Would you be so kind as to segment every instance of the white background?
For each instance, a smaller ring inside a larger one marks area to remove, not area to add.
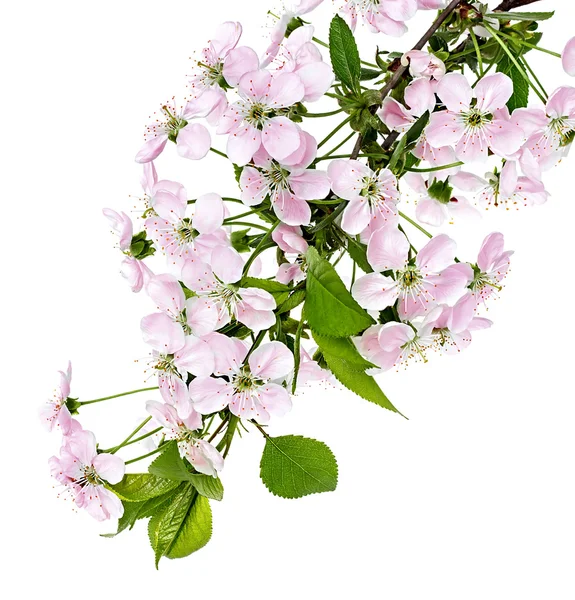
[[[490,331],[478,332],[470,349],[456,358],[441,357],[380,378],[383,388],[409,421],[344,392],[319,387],[296,398],[292,413],[272,425],[271,434],[297,433],[326,441],[338,458],[340,471],[338,491],[291,502],[270,495],[257,477],[263,441],[257,431],[235,442],[223,475],[225,500],[214,504],[213,540],[201,552],[180,561],[163,560],[156,573],[144,525],[111,541],[97,534],[112,530],[58,500],[45,461],[58,449],[58,440],[40,429],[35,412],[55,385],[55,370],[74,363],[73,395],[86,399],[143,386],[142,366],[133,362],[148,352],[140,340],[139,319],[154,308],[144,296],[131,294],[118,272],[120,256],[100,211],[105,205],[128,211],[139,193],[140,168],[133,162],[148,115],[173,94],[183,96],[192,52],[201,48],[221,20],[242,20],[248,42],[263,51],[267,8],[278,8],[267,0],[74,2],[37,0],[4,4],[0,42],[2,81],[1,195],[3,208],[2,363],[3,370],[2,515],[3,588],[11,598],[78,596],[82,598],[223,597],[277,598],[504,599],[575,598],[575,535],[573,345],[573,229],[575,221],[572,159],[547,177],[552,199],[545,206],[508,214],[491,212],[475,227],[450,226],[445,229],[459,242],[459,256],[473,260],[484,234],[500,229],[516,253],[505,291],[488,314],[496,323]],[[227,163],[212,154],[200,164],[163,157],[158,163],[161,177],[181,179],[192,197],[210,191],[235,193]],[[103,447],[118,443],[137,423],[152,392],[84,410],[83,425],[95,430]],[[573,4],[543,0],[536,10],[557,9],[557,18],[544,24],[544,45],[559,52],[573,31]],[[426,29],[432,13],[421,13],[404,39],[375,38],[361,28],[362,46],[404,50]],[[547,89],[572,83],[552,56],[529,53]],[[332,3],[326,2],[315,21],[325,23],[316,34],[324,38]]]

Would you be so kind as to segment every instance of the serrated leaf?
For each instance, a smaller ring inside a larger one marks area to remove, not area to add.
[[[530,88],[526,79],[509,58],[508,56],[504,56],[498,63],[497,67],[497,71],[509,76],[513,83],[513,93],[507,103],[507,106],[510,112],[511,112],[517,108],[527,107]]]
[[[123,500],[130,502],[138,502],[147,500],[154,497],[159,496],[177,487],[178,482],[148,473],[139,473],[137,474],[128,474],[117,484],[110,486],[113,491]]]
[[[364,244],[352,238],[347,238],[347,250],[350,256],[354,261],[365,273],[369,273],[373,272],[373,270],[367,259],[367,246]]]
[[[368,313],[357,304],[333,267],[328,261],[320,257],[315,247],[310,247],[306,254],[306,261],[308,266],[306,288],[305,312],[308,323],[311,329],[320,334],[336,337],[348,337],[364,330],[375,322]]]
[[[555,13],[553,11],[549,12],[497,12],[487,13],[485,17],[496,18],[505,21],[513,20],[520,21],[540,21],[547,20],[553,17]]]
[[[188,513],[183,522],[179,532],[173,543],[165,555],[170,559],[182,558],[189,555],[205,546],[210,540],[212,533],[212,514],[210,505],[208,499],[200,495],[196,495],[192,503]]]
[[[359,54],[353,33],[345,21],[338,14],[331,20],[329,35],[329,48],[332,65],[336,77],[351,90],[359,91],[359,85],[361,74],[361,66]]]
[[[187,484],[175,495],[163,511],[159,512],[150,519],[148,526],[148,534],[155,556],[156,569],[161,557],[168,554],[182,528],[193,502],[197,496],[197,492],[191,484]]]
[[[314,338],[320,349],[327,365],[338,381],[348,389],[363,398],[384,408],[400,414],[381,389],[373,377],[364,372],[374,366],[362,357],[351,340],[343,340],[326,336],[321,336],[314,334]]]
[[[223,499],[223,486],[219,478],[215,478],[210,476],[198,473],[191,473],[188,468],[187,464],[181,457],[176,442],[168,442],[163,453],[153,461],[149,468],[150,473],[159,477],[162,477],[173,482],[190,482],[197,490],[201,495],[219,501]]]
[[[298,498],[315,493],[332,491],[336,489],[338,473],[337,463],[333,454],[327,445],[322,442],[300,436],[287,435],[273,438],[268,436],[260,464],[260,476],[269,491],[278,496],[285,498]]]
[[[290,311],[295,308],[305,300],[306,293],[306,289],[300,289],[294,291],[288,298],[285,302],[280,305],[276,311],[277,314],[280,315]]]

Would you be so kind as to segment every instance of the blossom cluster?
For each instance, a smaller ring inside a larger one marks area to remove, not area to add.
[[[485,208],[515,209],[542,204],[548,199],[544,178],[567,156],[575,135],[575,87],[561,86],[548,96],[529,68],[525,54],[538,50],[537,17],[513,19],[512,13],[490,12],[483,4],[432,0],[346,0],[330,24],[329,44],[316,39],[314,26],[305,19],[323,0],[301,0],[277,17],[263,53],[243,44],[240,23],[223,22],[195,61],[183,101],[164,102],[145,128],[144,142],[137,152],[143,195],[138,217],[104,208],[122,254],[121,272],[133,292],[148,295],[150,308],[141,318],[141,335],[149,353],[145,375],[158,395],[145,403],[149,417],[120,445],[102,451],[92,432],[83,429],[76,417],[83,406],[109,398],[83,402],[70,396],[71,367],[61,374],[55,395],[42,411],[43,423],[62,434],[60,454],[49,461],[52,475],[78,505],[98,519],[120,518],[119,531],[150,516],[150,537],[156,558],[184,556],[180,547],[200,548],[206,540],[182,540],[194,528],[178,528],[168,545],[162,523],[184,499],[191,508],[180,517],[192,520],[205,506],[199,498],[222,499],[217,487],[231,443],[239,428],[259,430],[267,440],[260,475],[271,492],[288,498],[333,489],[335,483],[326,479],[334,464],[322,443],[293,436],[270,437],[267,424],[290,411],[295,392],[313,382],[340,383],[367,400],[399,413],[371,378],[376,374],[427,359],[431,352],[459,353],[471,343],[473,332],[492,326],[483,313],[502,290],[512,256],[498,231],[485,236],[474,257],[459,256],[452,234],[425,230],[473,220],[480,228]],[[239,184],[238,198],[226,197],[215,181],[212,191],[198,197],[181,182],[159,177],[157,159],[175,147],[176,154],[194,164],[203,159],[226,162]],[[425,43],[402,53],[378,48],[394,46],[417,11],[443,9]],[[139,441],[153,442],[152,451],[128,462],[155,456],[147,474],[125,475],[125,462],[115,453]],[[324,473],[291,489],[272,452],[282,452],[308,476],[307,458]],[[378,37],[374,63],[360,60],[353,33],[363,23]],[[317,140],[310,126],[318,117],[333,118],[345,117],[325,139]],[[575,37],[560,55],[567,75],[575,76]],[[352,133],[327,152],[324,146],[347,125]],[[330,112],[314,113],[309,108],[319,101],[333,104]]]

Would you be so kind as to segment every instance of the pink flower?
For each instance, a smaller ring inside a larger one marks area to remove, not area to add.
[[[572,37],[567,43],[563,51],[562,56],[562,62],[563,68],[566,73],[571,76],[575,76],[575,37]]]
[[[204,298],[214,303],[218,310],[218,329],[234,319],[242,323],[253,331],[259,331],[267,329],[277,321],[273,311],[276,307],[276,303],[272,295],[267,291],[256,288],[241,288],[238,283],[242,277],[243,261],[239,255],[228,254],[219,251],[212,256],[211,267],[199,260],[187,260],[182,269],[182,279],[185,285],[196,293],[200,298]]]
[[[491,296],[502,289],[502,282],[508,273],[510,265],[510,258],[513,254],[513,251],[504,251],[504,236],[500,233],[492,233],[485,238],[480,249],[476,265],[473,268],[474,276],[469,286],[473,294],[476,304],[484,303]]]
[[[211,342],[218,358],[217,374],[219,378],[195,378],[190,385],[190,391],[196,410],[202,414],[209,414],[228,407],[233,414],[244,419],[253,419],[260,423],[267,423],[271,416],[282,416],[291,409],[291,399],[286,389],[272,380],[284,380],[294,368],[293,355],[285,345],[276,341],[266,343],[254,351],[245,362],[248,348],[238,340],[234,340],[222,335],[214,334]]]
[[[436,56],[420,50],[411,50],[404,54],[401,60],[402,64],[406,66],[409,65],[409,71],[412,77],[417,78],[421,78],[431,79],[438,81],[445,75],[446,71],[445,63]]]
[[[119,213],[109,208],[104,208],[102,212],[111,224],[113,230],[117,235],[119,239],[119,247],[124,252],[129,251],[133,235],[133,225],[130,217],[123,212]]]
[[[426,132],[427,141],[433,146],[438,147],[455,144],[455,153],[458,159],[467,162],[486,160],[489,148],[496,154],[505,157],[513,154],[520,148],[524,140],[523,131],[518,125],[506,119],[504,107],[513,93],[513,84],[509,77],[500,73],[483,77],[473,90],[465,77],[457,73],[449,73],[443,77],[436,87],[436,92],[448,110],[432,113]]]
[[[190,462],[198,472],[216,478],[224,465],[224,459],[217,449],[211,444],[204,440],[200,439],[195,431],[202,427],[202,416],[194,410],[187,418],[181,418],[174,407],[154,401],[147,401],[146,406],[147,410],[164,429],[164,433],[167,440],[176,440],[180,454]]]
[[[121,481],[124,475],[125,467],[123,460],[117,456],[104,453],[98,455],[94,433],[83,430],[75,433],[67,439],[60,452],[60,457],[53,456],[50,460],[51,474],[72,493],[74,503],[80,508],[85,508],[89,514],[99,521],[121,517],[123,513],[123,505],[116,495],[105,487],[105,483],[115,484]]]
[[[330,186],[326,172],[314,169],[294,168],[283,164],[273,159],[262,147],[253,158],[253,166],[244,167],[240,179],[240,186],[242,190],[241,200],[248,206],[258,205],[269,196],[275,213],[283,222],[289,225],[308,225],[311,217],[311,209],[306,201],[324,198],[329,192]]]
[[[445,222],[453,223],[454,219],[475,219],[480,216],[478,212],[465,197],[459,194],[454,194],[448,177],[444,179],[435,178],[432,173],[426,183],[420,174],[412,173],[407,173],[403,179],[409,186],[421,196],[417,199],[416,216],[419,221],[436,227],[442,226]]]
[[[300,361],[297,379],[297,387],[300,388],[313,382],[326,381],[332,381],[334,378],[333,374],[329,370],[321,368],[318,364],[302,346],[300,349]],[[294,375],[292,373],[287,379],[288,389],[292,383]]]
[[[309,25],[297,28],[281,44],[274,61],[278,72],[287,73],[296,73],[304,86],[304,94],[303,101],[313,102],[319,100],[329,89],[333,83],[334,77],[331,67],[323,61],[321,53],[317,47],[312,41],[314,30],[313,26]]]
[[[376,33],[380,32],[391,36],[398,37],[404,34],[408,30],[403,22],[414,16],[418,8],[417,0],[380,0],[377,2],[362,0],[345,0],[345,4],[341,11],[342,15],[348,22],[351,28],[355,29],[357,22],[358,15],[362,17],[364,21],[368,26],[370,30]]]
[[[148,218],[145,222],[145,227],[151,237],[167,256],[172,264],[181,266],[187,258],[198,255],[208,261],[214,248],[230,245],[225,232],[221,227],[223,223],[225,209],[223,201],[219,195],[212,193],[200,196],[192,206],[193,213],[191,217],[186,216],[188,206],[185,191],[182,187],[183,192],[175,193],[166,190],[161,194],[156,192],[153,199],[153,207],[156,215]]]
[[[238,92],[241,99],[226,110],[219,124],[218,133],[228,134],[227,153],[231,161],[241,166],[247,164],[262,145],[275,160],[281,161],[296,151],[300,142],[300,128],[287,117],[278,115],[278,110],[289,107],[302,100],[305,94],[305,88],[299,77],[293,73],[283,73],[273,78],[269,71],[259,70],[244,74],[238,83]]]
[[[351,235],[359,234],[371,223],[375,226],[382,226],[396,214],[396,203],[400,197],[397,188],[397,180],[390,170],[384,168],[375,173],[367,166],[356,160],[336,160],[331,162],[328,168],[328,175],[333,192],[340,197],[350,202],[343,212],[341,228]]]
[[[72,374],[72,368],[69,360],[66,372],[58,371],[59,377],[59,382],[57,387],[54,391],[53,397],[41,408],[40,413],[41,423],[51,432],[55,427],[59,427],[65,437],[74,429],[74,423],[77,423],[71,416],[70,412],[66,405],[66,401],[70,394],[70,385]]]
[[[302,236],[300,228],[282,224],[272,231],[272,239],[284,253],[288,254],[295,255],[293,262],[287,262],[280,265],[276,276],[277,280],[281,283],[287,284],[292,281],[297,282],[302,280],[305,276],[303,269],[304,260],[303,257],[308,248],[308,244]]]
[[[368,245],[367,258],[375,272],[366,275],[357,280],[352,289],[352,294],[361,306],[369,310],[382,310],[392,305],[399,299],[398,310],[401,318],[411,318],[426,313],[437,304],[446,303],[461,296],[472,276],[468,265],[454,263],[456,248],[455,242],[445,234],[434,236],[418,253],[414,260],[410,260],[410,245],[404,234],[391,224],[373,232]],[[394,278],[380,273],[384,271],[393,271]]]
[[[146,128],[144,144],[136,156],[136,162],[143,163],[152,161],[158,157],[164,149],[169,139],[177,144],[177,151],[180,156],[194,160],[198,160],[204,157],[211,147],[211,138],[210,134],[204,125],[197,123],[189,123],[190,119],[206,116],[213,109],[210,105],[207,109],[204,103],[196,103],[190,102],[183,108],[178,108],[173,99],[162,106],[159,113],[154,113],[153,120]]]

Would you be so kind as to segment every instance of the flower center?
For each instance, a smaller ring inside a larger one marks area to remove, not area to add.
[[[263,380],[255,376],[249,371],[249,367],[243,366],[238,373],[233,376],[231,382],[233,384],[235,393],[240,393],[252,390],[264,384]]]
[[[187,217],[182,219],[178,226],[176,230],[177,235],[183,243],[190,243],[194,240],[198,233],[192,226],[191,220]]]
[[[187,121],[176,114],[175,110],[167,105],[163,105],[161,109],[165,117],[164,123],[162,123],[162,127],[170,140],[175,142],[178,132],[188,124]]]
[[[479,129],[485,126],[489,122],[491,121],[491,115],[487,113],[482,113],[479,109],[475,108],[471,108],[469,112],[462,114],[464,122],[467,128],[472,129]]]
[[[260,102],[255,102],[251,104],[246,115],[245,120],[252,125],[258,129],[262,130],[266,121],[271,117],[273,112],[264,104]]]
[[[167,374],[177,375],[178,373],[177,369],[173,361],[174,355],[168,354],[170,355],[160,354],[157,358],[154,368]]]
[[[417,289],[423,278],[415,266],[407,266],[406,269],[397,273],[397,278],[398,284],[401,290],[405,291],[410,292],[415,289]]]
[[[548,126],[552,136],[557,136],[560,146],[566,146],[572,142],[575,135],[575,121],[564,116],[552,119],[551,119]]]
[[[77,483],[82,486],[89,485],[102,485],[104,482],[99,476],[94,467],[90,465],[83,467],[83,478],[75,483]]]
[[[290,172],[283,168],[274,160],[267,174],[267,178],[271,192],[278,192],[288,190],[290,189],[288,179]]]

